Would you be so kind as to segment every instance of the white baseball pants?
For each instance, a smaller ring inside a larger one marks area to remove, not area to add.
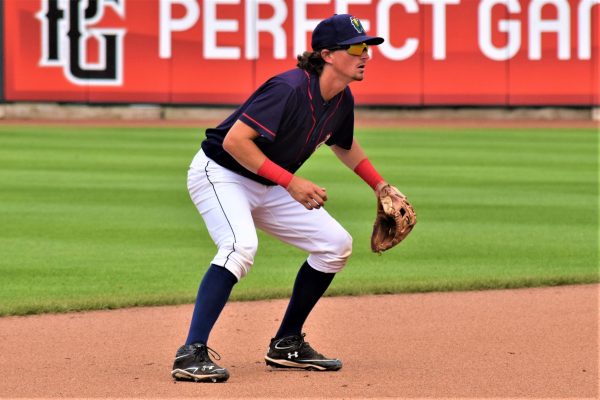
[[[254,261],[254,257],[258,247],[257,227],[284,242],[309,252],[308,263],[316,270],[327,273],[339,272],[345,265],[351,253],[352,239],[349,234],[324,208],[309,210],[293,199],[283,187],[264,185],[242,176],[221,166],[208,158],[201,149],[192,161],[188,174],[188,188],[191,198],[204,220],[211,237],[219,249],[212,263],[226,268],[236,276],[238,281],[247,274]]]

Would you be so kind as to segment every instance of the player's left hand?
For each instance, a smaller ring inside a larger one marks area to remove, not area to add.
[[[327,199],[327,196],[325,188],[323,188],[306,179],[294,175],[287,188],[287,190],[293,198],[309,210],[321,208]]]
[[[417,222],[415,211],[404,194],[395,187],[385,183],[384,185],[380,185],[376,188],[377,204],[377,213],[371,238],[371,247],[373,252],[380,253],[393,247],[405,239],[412,230]]]

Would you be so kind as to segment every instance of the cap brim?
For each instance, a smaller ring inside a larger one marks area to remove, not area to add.
[[[375,37],[364,35],[362,36],[358,36],[348,40],[338,43],[338,45],[350,45],[354,44],[365,43],[368,45],[378,45],[384,42],[384,39],[380,37]]]

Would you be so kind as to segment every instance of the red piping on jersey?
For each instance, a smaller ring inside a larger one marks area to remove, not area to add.
[[[313,103],[312,102],[312,98],[313,100],[312,94],[310,90],[310,84],[311,82],[310,75],[307,71],[303,71],[307,77],[308,82],[307,89],[309,99],[309,103],[311,108],[311,112],[312,116],[313,124],[307,136],[304,146],[301,151],[298,157],[301,155],[304,148],[308,142],[311,136],[316,124],[315,112]]]
[[[304,71],[305,74],[308,80],[308,95],[310,100],[312,100],[313,99],[312,94],[310,91],[310,74],[306,71]],[[312,107],[312,104],[311,105]]]
[[[254,119],[245,113],[241,114],[244,116],[255,123],[263,129],[268,133],[274,137],[276,137],[276,133],[274,133]]]
[[[339,99],[333,112],[328,117],[323,125],[317,141],[317,145],[319,144],[323,135],[324,129],[326,126],[329,120],[337,111],[341,102],[341,101],[344,96],[344,91],[342,91],[342,93]]]
[[[312,94],[310,91],[310,75],[308,72],[304,71],[304,75],[306,75],[306,79],[308,80],[308,87],[306,88],[308,93],[308,98],[310,106],[311,115],[313,120],[313,125],[310,129],[310,130],[306,136],[306,141],[304,141],[304,145],[298,154],[298,157],[296,157],[296,161],[299,161],[298,160],[304,151],[304,147],[305,148],[308,141],[312,135],[313,130],[314,130],[317,123],[317,119],[315,117],[315,107],[312,103]]]

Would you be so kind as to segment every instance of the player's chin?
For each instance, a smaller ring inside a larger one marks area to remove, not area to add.
[[[364,78],[364,72],[360,72],[360,73],[355,74],[354,79],[356,81],[362,81]]]

